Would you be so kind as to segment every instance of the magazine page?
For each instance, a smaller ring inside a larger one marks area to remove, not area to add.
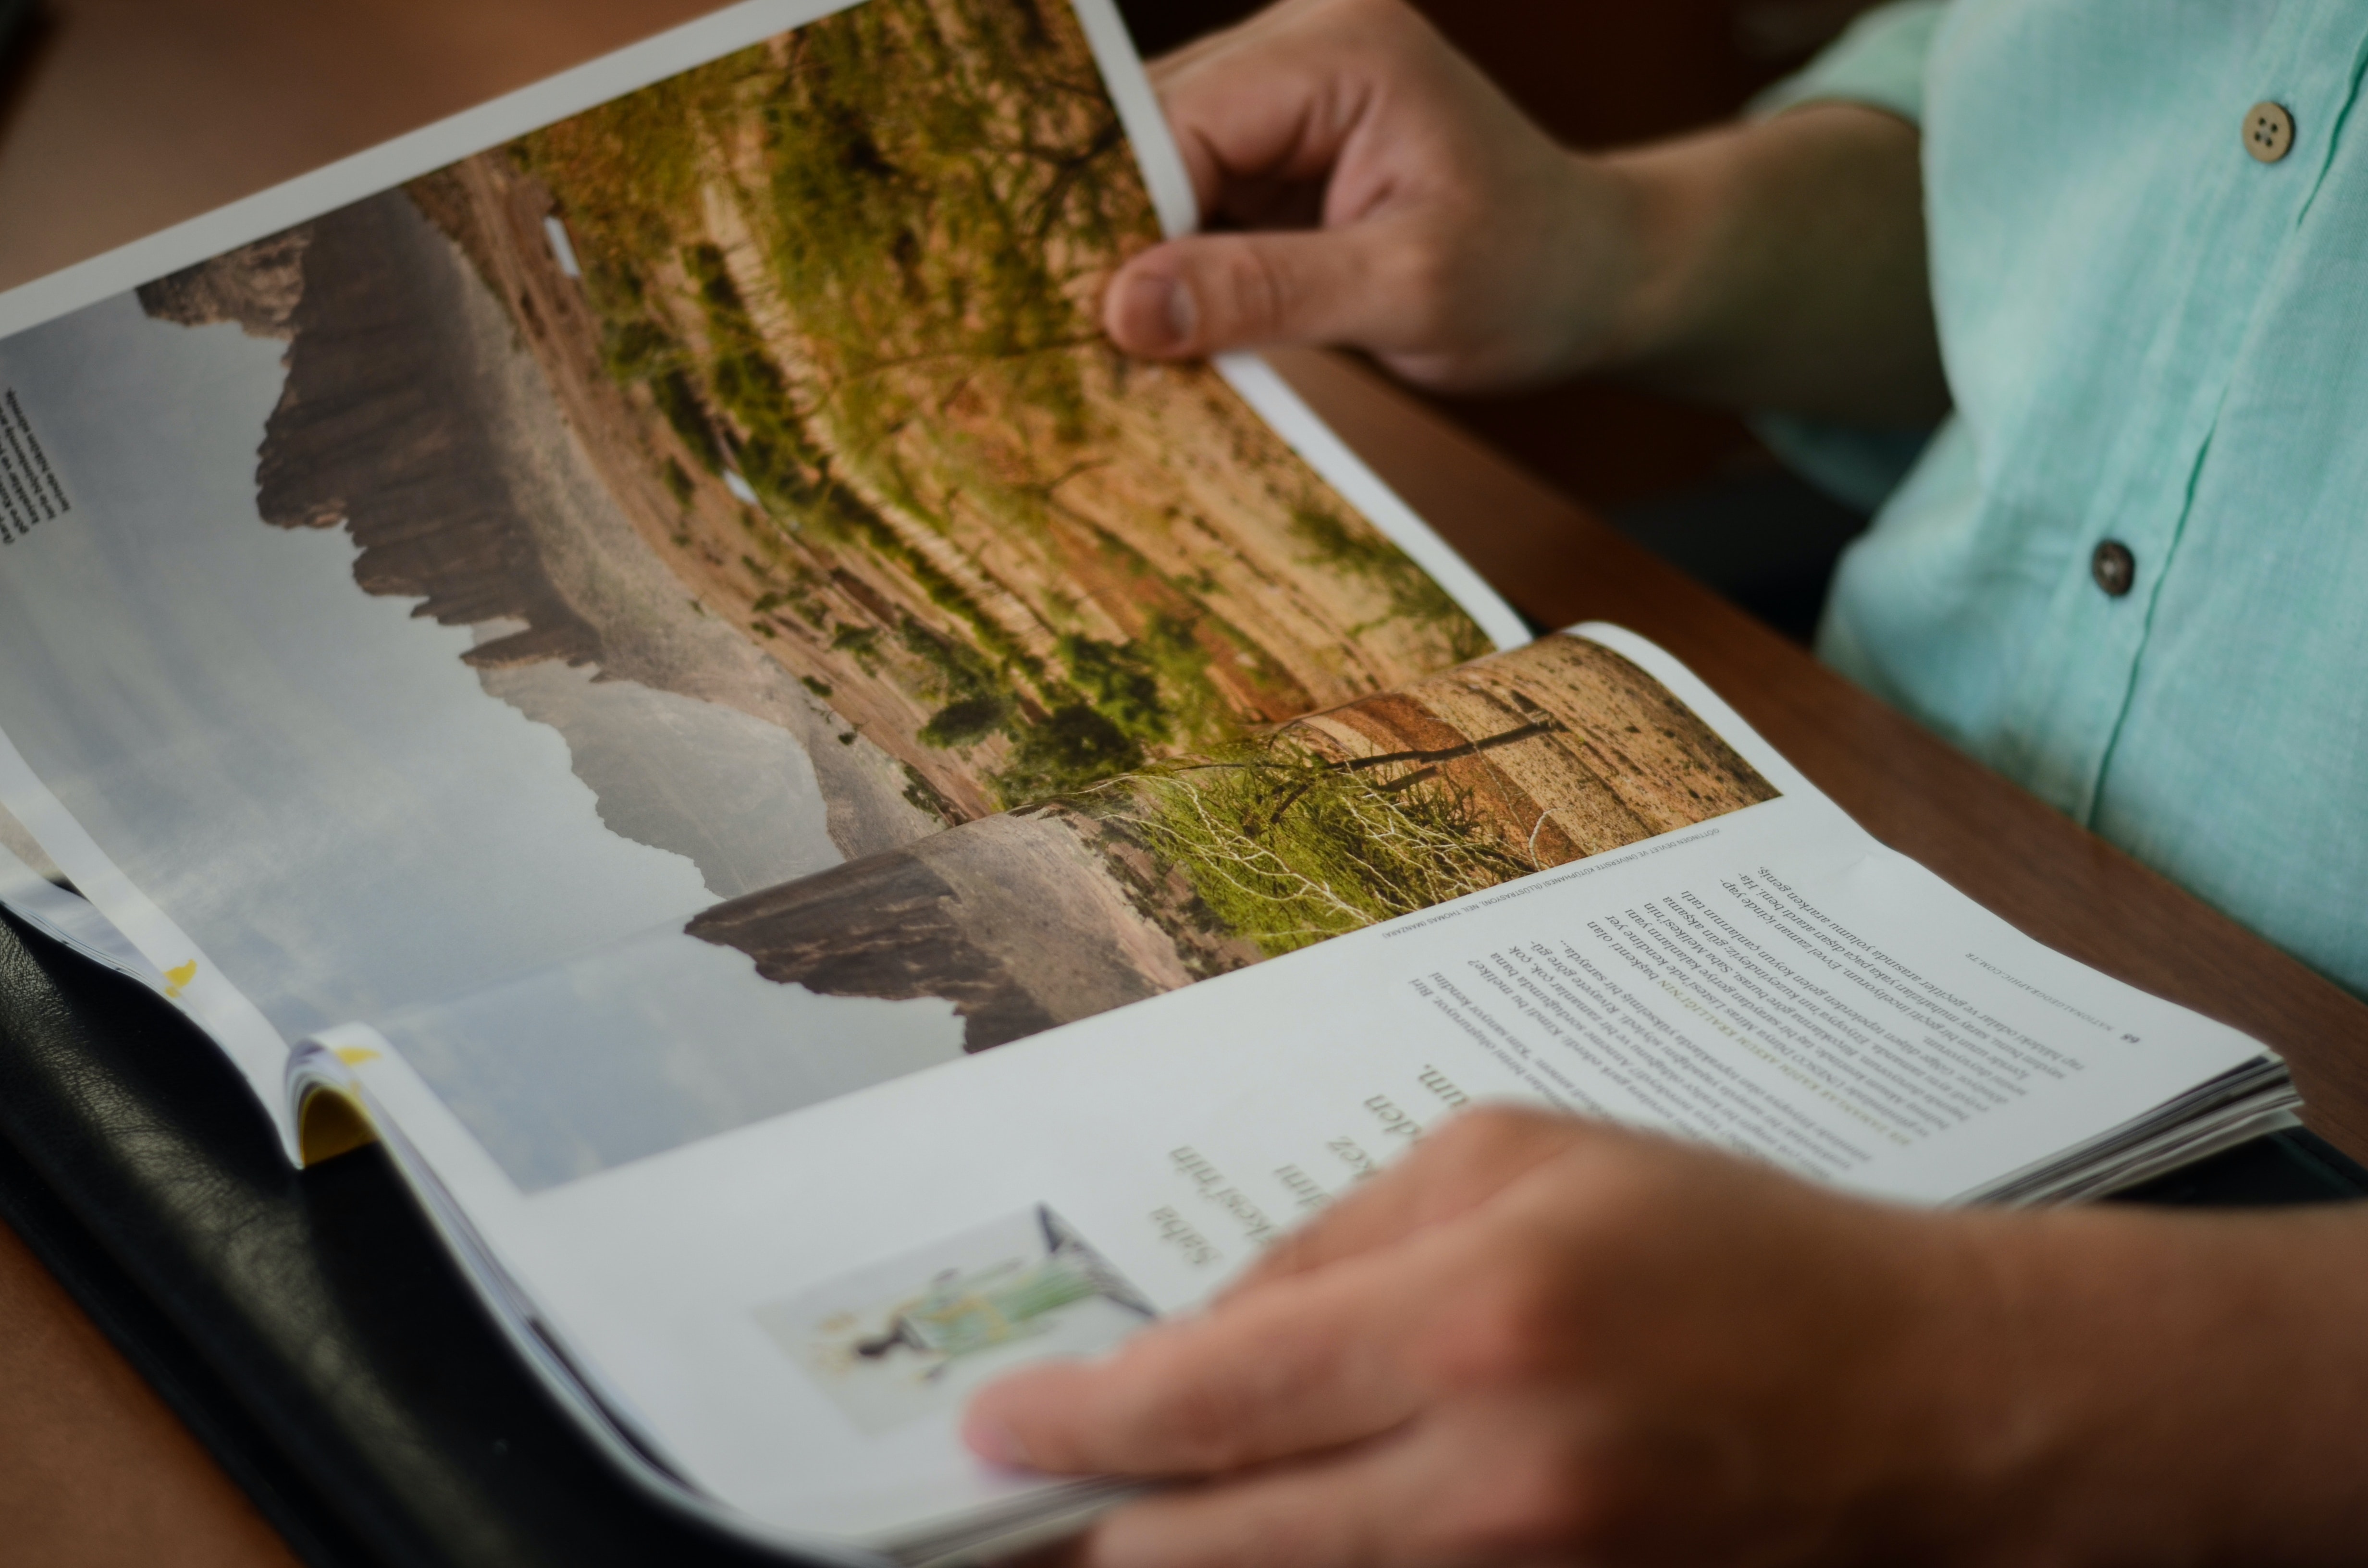
[[[1820,1181],[1909,1202],[1957,1201],[2233,1083],[2265,1058],[2257,1042],[2044,949],[1865,835],[1673,659],[1631,633],[1593,625],[701,914],[685,934],[837,1013],[810,1031],[768,1034],[694,986],[671,987],[639,940],[466,1001],[330,1031],[301,1062],[298,1085],[339,1084],[395,1133],[404,1160],[611,1416],[699,1494],[766,1526],[921,1551],[1042,1494],[1042,1483],[974,1462],[953,1435],[966,1393],[1020,1358],[1099,1350],[1156,1314],[1190,1308],[1300,1218],[1386,1165],[1445,1115],[1484,1099],[1537,1103],[1710,1141]]]
[[[706,909],[688,920],[474,993],[374,1019],[376,1028],[525,1190],[536,1190],[1046,1030],[1664,835],[1677,834],[1776,797],[1777,787],[1640,666],[1599,641],[1556,635],[1494,657]],[[761,985],[799,998],[801,1028],[783,1030],[781,1004],[734,980],[752,971]]]
[[[338,1021],[479,990],[780,884],[1423,676],[1525,636],[1517,619],[1255,360],[1217,368],[1130,365],[1096,328],[1100,283],[1122,256],[1192,219],[1178,162],[1108,0],[1008,6],[994,0],[756,0],[0,300],[0,800],[275,1101],[290,1041]],[[683,937],[672,983],[710,985],[775,1033],[838,1029],[843,1004],[763,979],[758,958]]]

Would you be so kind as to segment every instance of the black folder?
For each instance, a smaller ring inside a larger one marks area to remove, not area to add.
[[[782,1561],[680,1517],[620,1478],[518,1365],[375,1145],[302,1173],[288,1168],[268,1122],[212,1043],[153,994],[0,916],[0,1216],[13,1226],[313,1568],[722,1568]],[[2292,1132],[2260,1140],[2139,1189],[2138,1199],[2192,1205],[2264,1205],[2368,1197],[2368,1172],[2309,1133]]]
[[[733,1568],[783,1561],[678,1516],[619,1476],[518,1363],[376,1145],[300,1173],[289,1167],[267,1120],[211,1041],[154,994],[8,920],[0,929],[0,1211],[313,1568]]]

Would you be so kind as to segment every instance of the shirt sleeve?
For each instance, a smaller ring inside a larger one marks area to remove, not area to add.
[[[1748,105],[1748,115],[1764,119],[1809,102],[1848,102],[1877,108],[1921,127],[1927,62],[1947,0],[1896,0],[1863,15],[1803,70],[1767,89]],[[1825,421],[1764,413],[1748,419],[1752,429],[1785,465],[1827,494],[1861,512],[1876,512],[1909,471],[1931,435],[1929,431],[1874,430]]]
[[[1861,16],[1843,34],[1800,72],[1773,85],[1753,100],[1748,112],[1755,118],[1768,118],[1804,103],[1841,101],[1877,107],[1920,126],[1924,99],[1926,63],[1935,32],[1944,14],[1946,0],[1896,0]]]

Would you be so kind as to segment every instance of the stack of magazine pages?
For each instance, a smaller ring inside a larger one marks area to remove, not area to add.
[[[1184,169],[1110,0],[754,0],[0,298],[0,778],[12,909],[173,999],[246,1078],[301,1161],[381,1141],[520,1353],[628,1477],[749,1538],[837,1562],[954,1562],[1076,1522],[1112,1490],[992,1469],[956,1441],[959,1409],[981,1382],[1029,1358],[1093,1353],[1206,1297],[1277,1237],[1470,1103],[1518,1100],[1698,1138],[1839,1187],[1916,1204],[2061,1199],[2123,1185],[2290,1119],[2286,1073],[2260,1044],[2041,948],[1868,835],[1661,649],[1605,624],[1536,638],[1255,358],[1164,368],[1121,358],[1096,331],[1098,293],[1121,257],[1196,221]]]

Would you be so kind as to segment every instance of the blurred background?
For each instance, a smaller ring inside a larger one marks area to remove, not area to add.
[[[12,28],[32,0],[0,0],[0,288],[10,287],[713,7],[714,0],[48,0],[29,27]],[[1808,637],[1837,552],[1864,519],[1789,476],[1736,417],[1624,388],[1581,384],[1505,398],[1432,400],[1454,419],[1655,550],[1795,638]],[[1806,61],[1873,0],[1416,0],[1432,19],[1553,133],[1576,147],[1600,150],[1660,138],[1730,118],[1754,92]],[[1144,53],[1152,56],[1257,10],[1254,0],[1117,0]]]

